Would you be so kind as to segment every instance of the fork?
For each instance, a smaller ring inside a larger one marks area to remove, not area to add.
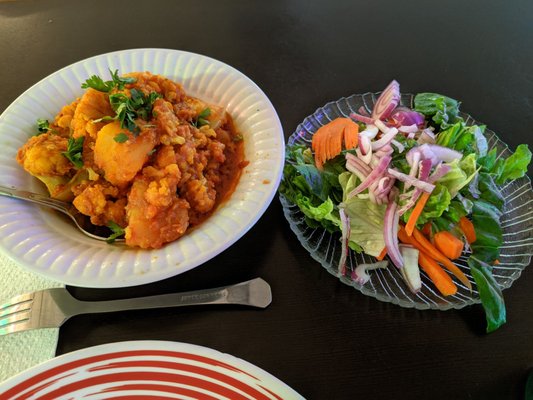
[[[58,328],[71,317],[80,314],[105,313],[128,310],[161,308],[183,306],[215,304],[236,304],[262,308],[266,308],[272,301],[270,285],[260,277],[251,280],[228,286],[186,292],[107,301],[81,301],[75,298],[64,288],[53,288],[20,295],[10,299],[7,303],[0,306],[0,336],[16,332],[40,328]]]
[[[89,222],[88,217],[79,212],[72,204],[46,196],[41,194],[19,189],[12,187],[8,187],[0,185],[0,195],[14,198],[31,202],[57,210],[71,218],[79,230],[86,235],[94,239],[103,241],[107,240],[112,231],[101,234],[94,229],[96,229],[105,227],[97,227]],[[118,242],[123,241],[123,239],[114,239]]]

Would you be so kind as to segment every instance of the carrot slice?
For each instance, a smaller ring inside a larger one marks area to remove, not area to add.
[[[350,122],[346,124],[345,128],[344,129],[344,140],[345,148],[348,149],[352,149],[356,147],[357,147],[358,143],[359,133],[359,127],[356,123],[351,120],[349,120]]]
[[[453,282],[451,278],[437,263],[437,262],[430,257],[422,251],[423,252],[419,252],[419,263],[423,270],[424,270],[440,292],[445,296],[454,295],[457,291],[457,286]]]
[[[452,273],[472,292],[472,286],[470,282],[464,273],[451,261],[429,242],[419,230],[415,228],[413,234],[415,241],[418,242],[424,252],[433,259],[438,262],[442,264],[446,269]]]
[[[447,231],[440,231],[433,236],[433,242],[436,248],[444,255],[448,258],[454,260],[460,257],[463,251],[464,247],[463,241],[458,238],[451,233]]]
[[[475,229],[473,224],[469,219],[465,217],[461,217],[459,221],[459,227],[464,234],[469,244],[476,242],[476,236]]]
[[[423,234],[427,237],[430,237],[432,233],[432,229],[431,222],[430,224],[429,222],[425,224],[421,230]]]
[[[388,248],[384,247],[380,254],[375,258],[379,261],[380,261],[384,259],[387,254],[387,249]]]
[[[315,164],[320,171],[326,161],[335,157],[341,153],[343,142],[346,148],[352,148],[358,145],[358,137],[359,127],[351,118],[339,117],[320,127],[313,136],[312,141],[312,149],[315,153]]]
[[[406,233],[410,236],[412,235],[414,228],[415,230],[416,223],[422,212],[425,205],[430,197],[430,193],[424,192],[420,197],[411,214],[407,222],[405,227]]]

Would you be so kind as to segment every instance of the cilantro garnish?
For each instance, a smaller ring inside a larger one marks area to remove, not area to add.
[[[113,232],[105,241],[109,244],[113,243],[116,239],[124,235],[125,234],[125,230],[116,223],[113,221],[109,221],[108,225],[106,226]]]
[[[49,131],[50,129],[49,125],[49,121],[47,119],[43,119],[39,118],[38,120],[37,118],[37,125],[39,133],[45,133]]]
[[[114,137],[114,140],[119,143],[123,143],[127,141],[129,139],[128,135],[122,132],[118,134]]]
[[[91,88],[103,92],[109,92],[115,88],[119,90],[123,90],[126,84],[128,84],[136,82],[136,79],[132,77],[120,77],[118,74],[118,70],[113,71],[109,70],[111,75],[112,79],[111,81],[105,81],[100,77],[96,75],[93,75],[89,78],[81,86],[81,88],[86,89]]]
[[[156,99],[162,97],[158,92],[152,92],[147,96],[141,91],[134,88],[130,89],[129,96],[121,92],[109,94],[114,90],[124,90],[126,84],[136,83],[136,79],[131,77],[120,77],[117,70],[113,71],[109,71],[113,80],[105,81],[100,77],[96,75],[91,76],[81,87],[85,89],[91,88],[108,94],[110,104],[115,113],[115,117],[107,116],[99,119],[93,122],[119,120],[121,128],[130,130],[136,136],[140,133],[140,129],[136,124],[135,119],[140,118],[146,120],[151,119],[153,105]],[[124,137],[117,135],[119,140],[115,139],[119,143],[126,141]]]
[[[62,153],[66,158],[73,163],[75,167],[80,168],[83,166],[82,152],[83,148],[84,137],[83,136],[76,139],[72,138],[68,138],[67,151]]]
[[[122,93],[118,93],[109,95],[110,104],[117,115],[113,119],[120,121],[121,128],[127,129],[135,135],[139,135],[140,129],[136,124],[135,119],[140,118],[147,120],[151,117],[152,113],[153,103],[162,96],[155,92],[151,92],[147,97],[139,90],[131,88],[129,97]]]
[[[210,116],[211,112],[210,108],[206,108],[200,112],[197,117],[196,121],[193,121],[193,125],[198,128],[202,126],[210,124],[208,123],[210,122],[206,119]]]

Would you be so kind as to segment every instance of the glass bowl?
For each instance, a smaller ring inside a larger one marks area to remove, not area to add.
[[[354,270],[358,264],[376,262],[374,257],[350,251],[347,260],[347,272],[345,276],[340,275],[337,268],[341,254],[340,232],[332,234],[321,228],[309,228],[305,222],[304,216],[297,206],[289,202],[281,193],[280,199],[285,217],[302,245],[326,270],[346,284],[358,290],[364,294],[385,302],[390,302],[407,308],[444,310],[457,309],[480,302],[479,293],[466,262],[469,254],[465,252],[455,263],[466,275],[473,285],[472,293],[462,285],[458,284],[458,290],[455,295],[445,297],[441,295],[430,281],[427,275],[422,271],[422,288],[416,295],[410,291],[397,268],[390,261],[387,269],[378,269],[370,272],[371,279],[363,285],[350,279],[350,272]],[[502,289],[509,288],[530,263],[533,252],[533,241],[531,235],[533,228],[532,202],[533,194],[530,178],[526,176],[510,182],[501,187],[502,193],[505,198],[504,212],[501,220],[504,242],[501,248],[500,263],[493,268],[493,275]],[[312,136],[319,127],[338,117],[345,117],[363,107],[370,112],[380,93],[354,94],[328,103],[313,114],[305,118],[288,140],[288,145],[302,144],[310,147]],[[500,156],[507,156],[511,153],[506,144],[501,141],[493,131],[486,129],[485,134],[490,149],[496,147]],[[401,105],[413,107],[414,94],[402,94]],[[468,114],[460,112],[467,125],[481,124]],[[454,282],[459,283],[454,276]]]

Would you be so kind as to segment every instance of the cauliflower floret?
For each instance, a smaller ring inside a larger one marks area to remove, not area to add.
[[[142,173],[135,178],[128,196],[127,213],[128,225],[125,231],[126,244],[143,248],[160,248],[164,244],[175,240],[184,234],[189,224],[189,218],[188,214],[189,206],[188,202],[176,196],[176,187],[179,180],[179,170],[176,164],[167,165],[163,170],[157,170],[151,166],[143,169]]]
[[[115,114],[107,98],[106,93],[100,92],[89,88],[82,97],[77,105],[72,119],[71,126],[73,130],[73,137],[77,138],[88,135],[94,139],[99,131],[106,123],[102,122],[95,123],[94,121],[102,118],[106,116],[114,116]]]
[[[84,188],[73,200],[74,206],[82,213],[90,217],[91,222],[95,225],[108,225],[111,220],[121,226],[126,226],[126,221],[125,216],[126,197],[120,197],[120,192],[118,188],[109,185],[98,183],[91,183]]]
[[[68,140],[60,136],[46,133],[38,136],[31,137],[18,151],[17,156],[17,161],[23,166],[26,171],[35,176],[61,176],[66,175],[75,168],[63,154],[67,149]]]

